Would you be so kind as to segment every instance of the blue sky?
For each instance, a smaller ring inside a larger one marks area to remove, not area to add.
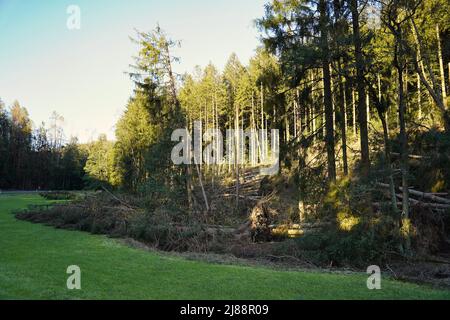
[[[128,38],[134,34],[134,28],[145,32],[153,29],[157,23],[174,39],[182,41],[182,46],[175,54],[181,58],[181,63],[175,66],[175,71],[182,73],[192,71],[196,65],[204,66],[211,61],[221,69],[231,53],[235,51],[245,64],[259,44],[258,33],[253,24],[253,19],[263,16],[265,0],[103,0],[0,0],[0,97],[8,106],[16,99],[27,108],[35,124],[48,120],[53,109],[64,116],[66,136],[76,135],[83,142],[95,139],[101,133],[106,133],[110,139],[114,137],[114,125],[122,113],[132,90],[132,84],[125,72],[137,49]],[[66,12],[68,5],[78,5],[81,10],[81,30],[70,30],[65,26],[69,16]]]

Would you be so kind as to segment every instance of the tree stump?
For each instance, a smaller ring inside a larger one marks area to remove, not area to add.
[[[256,242],[263,241],[267,241],[271,239],[271,231],[270,226],[272,221],[270,212],[266,206],[261,204],[259,204],[253,208],[250,218],[251,224],[251,229],[252,241]]]

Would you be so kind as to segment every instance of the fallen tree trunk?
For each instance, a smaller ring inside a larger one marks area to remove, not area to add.
[[[409,189],[410,194],[423,199],[427,199],[433,201],[448,205],[450,205],[450,199],[447,199],[440,196],[439,197],[437,193],[427,193],[418,191],[413,189]],[[389,188],[388,184],[381,183],[377,183],[378,186],[385,188]],[[403,191],[403,187],[399,187],[399,191]],[[440,193],[440,195],[445,195],[445,193]],[[417,201],[419,200],[414,200]]]
[[[437,209],[450,209],[450,205],[437,203],[425,203],[415,199],[411,198],[410,199],[410,203],[414,205],[419,205],[423,207],[427,207]],[[397,196],[399,199],[403,199],[403,197],[401,194],[397,194]]]
[[[426,193],[418,191],[411,189],[409,189],[410,194],[416,196],[433,201],[450,205],[450,200],[442,197],[437,196],[431,193]],[[403,191],[403,190],[400,186],[400,190]]]
[[[129,204],[119,198],[106,188],[107,187],[102,186],[102,189],[106,192],[114,199],[126,207],[132,210],[136,210],[136,208],[135,208]]]
[[[409,155],[407,156],[411,159],[419,160],[428,159],[431,157],[416,155]],[[391,152],[392,157],[393,156],[400,157],[401,155],[399,153]]]

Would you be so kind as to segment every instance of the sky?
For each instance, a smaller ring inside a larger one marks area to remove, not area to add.
[[[123,112],[133,89],[133,84],[125,73],[133,61],[132,57],[136,54],[136,46],[128,39],[135,34],[134,30],[149,31],[159,24],[173,40],[181,40],[182,46],[173,53],[182,60],[173,68],[180,74],[193,71],[196,65],[206,66],[211,61],[221,70],[231,53],[235,52],[243,63],[247,63],[260,44],[258,31],[254,25],[254,19],[263,17],[265,0],[77,0],[0,0],[0,98],[9,106],[16,100],[27,109],[36,127],[42,122],[49,123],[50,114],[55,111],[65,118],[64,127],[66,139],[76,135],[81,143],[95,140],[99,134],[106,133],[109,139],[114,139],[115,124]],[[67,26],[67,21],[71,16],[66,9],[71,5],[77,5],[80,10],[80,29],[70,30]]]

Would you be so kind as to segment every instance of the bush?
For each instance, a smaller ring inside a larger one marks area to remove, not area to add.
[[[65,192],[59,191],[61,192],[41,192],[39,195],[43,197],[48,200],[75,200],[77,197],[78,196],[74,193],[70,192]]]
[[[94,197],[90,196],[82,201],[43,207],[32,207],[25,211],[16,213],[16,218],[37,223],[42,223],[59,228],[84,231],[96,234],[104,234],[115,237],[129,237],[153,246],[159,249],[169,251],[192,251],[203,252],[207,251],[209,246],[215,246],[214,239],[203,226],[201,222],[193,220],[181,214],[171,206],[158,208],[153,211],[134,209],[128,207],[104,194],[98,194]]]
[[[144,212],[134,217],[130,223],[130,236],[135,239],[152,245],[160,249],[167,251],[207,251],[207,248],[209,236],[199,223],[186,222],[182,223],[177,222],[169,211],[163,209],[159,209],[152,212]]]
[[[305,258],[315,264],[325,266],[345,266],[366,267],[372,264],[381,264],[386,261],[390,252],[397,250],[400,239],[398,233],[391,230],[396,230],[394,220],[387,217],[374,221],[364,220],[360,223],[356,225],[349,231],[340,230],[336,226],[313,233],[308,233],[301,238],[286,241],[277,245],[276,250],[278,255],[289,255],[301,258]]]

